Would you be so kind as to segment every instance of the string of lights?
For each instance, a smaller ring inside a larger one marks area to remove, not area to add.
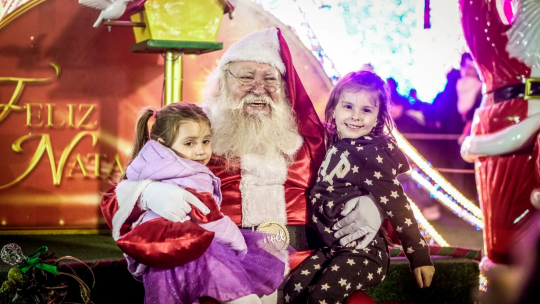
[[[463,196],[460,192],[447,181],[434,169],[431,166],[403,136],[398,132],[394,130],[393,134],[396,139],[398,145],[408,157],[410,159],[436,184],[436,186],[432,185],[428,180],[427,183],[421,183],[429,189],[434,187],[436,190],[431,192],[443,193],[439,189],[444,190],[452,199],[449,198],[444,195],[441,197],[445,197],[445,202],[449,201],[452,203],[448,204],[444,203],[444,205],[448,207],[452,210],[456,210],[456,203],[462,206],[481,222],[483,222],[483,215],[481,209]],[[483,227],[483,223],[482,225],[476,225],[479,227]],[[464,213],[461,212],[457,215],[464,214]],[[422,177],[422,179],[426,179]]]
[[[488,281],[486,277],[481,273],[479,275],[479,290],[485,292],[487,292],[488,288]]]
[[[464,220],[477,228],[478,230],[483,229],[484,225],[483,221],[479,219],[460,206],[457,202],[453,201],[449,196],[433,185],[426,179],[420,175],[417,171],[414,170],[409,173],[413,179],[417,182],[428,191],[429,191],[432,196],[448,208],[455,214]]]
[[[425,218],[420,210],[414,202],[410,200],[411,199],[407,197],[407,201],[408,200],[412,210],[418,223],[425,229],[426,233],[430,235],[433,240],[438,244],[442,246],[449,246],[449,245],[444,239],[435,229]]]
[[[282,0],[269,3],[262,3],[262,1],[255,1],[272,14],[296,30],[297,34],[306,47],[310,49],[330,78],[335,82],[339,76],[339,72],[335,69],[331,60],[323,49],[310,24],[306,15],[306,8],[302,8],[298,1],[293,2]],[[411,160],[416,163],[419,168],[426,173],[428,177],[436,183],[435,188],[441,188],[454,199],[446,198],[441,202],[455,212],[459,216],[465,216],[469,218],[464,211],[459,211],[455,205],[456,203],[462,206],[480,221],[473,220],[469,221],[477,227],[483,227],[483,224],[477,225],[483,221],[483,216],[481,211],[478,207],[468,200],[436,171],[427,162],[401,135],[395,135],[398,139],[398,143]],[[326,10],[328,14],[331,14],[330,9],[334,6],[341,6],[340,18],[344,18],[359,8],[355,5],[346,1],[335,1],[330,4],[323,4],[317,5],[318,10]],[[347,30],[352,25],[353,21],[347,20]],[[367,7],[374,9],[376,5],[374,4]],[[433,7],[434,13],[438,12],[437,7]],[[356,31],[361,30],[357,27]],[[436,197],[443,197],[439,195]]]

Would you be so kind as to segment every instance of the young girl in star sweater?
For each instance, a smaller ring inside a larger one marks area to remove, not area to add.
[[[336,222],[342,219],[345,212],[358,204],[361,196],[371,194],[376,200],[397,233],[420,288],[430,286],[434,272],[427,245],[420,232],[397,176],[409,170],[409,165],[403,153],[397,146],[391,134],[393,122],[389,112],[388,98],[384,81],[374,73],[366,71],[352,72],[342,78],[331,92],[325,111],[325,118],[328,128],[330,147],[319,170],[316,183],[311,192],[312,212],[312,220],[320,240],[320,248],[301,264],[290,276],[284,290],[285,303],[307,303],[318,303],[321,299],[329,303],[346,303],[347,298],[355,291],[373,287],[381,283],[384,279],[389,267],[389,254],[387,244],[381,229],[373,240],[354,242],[342,246],[334,235]]]

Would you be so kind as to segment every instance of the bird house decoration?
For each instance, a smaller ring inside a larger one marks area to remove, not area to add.
[[[102,24],[109,26],[129,26],[133,27],[136,43],[130,47],[132,52],[143,53],[160,53],[164,55],[165,63],[164,88],[164,105],[182,100],[182,54],[200,54],[222,49],[223,43],[215,42],[223,14],[228,12],[231,19],[235,0],[78,0],[80,4],[101,10],[99,17],[93,27],[97,27]],[[121,17],[125,14],[131,16],[131,21],[110,21]]]
[[[147,27],[135,27],[134,32],[137,43],[148,39],[161,40],[176,40],[191,41],[212,42],[216,40],[217,35],[223,14],[229,11],[232,6],[228,1],[222,0],[147,0],[144,5],[144,10],[131,15],[131,21],[139,23],[144,22]]]
[[[231,0],[118,0],[78,0],[80,4],[102,11],[93,27],[97,27],[105,21],[115,20],[123,16],[127,8],[127,14],[131,14],[132,23],[118,22],[104,22],[109,25],[133,26],[135,37],[137,43],[147,40],[160,40],[206,42],[212,42],[216,40],[223,13],[231,13],[234,6]]]

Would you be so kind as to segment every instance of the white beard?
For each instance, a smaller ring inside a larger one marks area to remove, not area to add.
[[[277,156],[285,156],[289,163],[292,160],[302,141],[301,137],[298,132],[298,128],[289,103],[284,97],[278,105],[274,104],[268,95],[265,99],[271,108],[270,115],[260,115],[248,116],[243,109],[245,103],[249,101],[253,96],[247,96],[237,103],[227,94],[223,92],[205,103],[206,111],[212,124],[212,145],[213,153],[223,157],[229,162],[239,157],[250,154],[254,154],[265,157],[273,158]]]
[[[270,97],[263,98],[271,109],[268,115],[247,115],[244,109],[244,103],[249,103],[253,96],[248,96],[238,103],[233,100],[225,92],[206,101],[206,111],[212,124],[212,143],[213,153],[226,159],[225,163],[228,168],[234,170],[240,167],[241,173],[240,189],[242,200],[242,227],[253,227],[268,221],[277,221],[285,225],[287,224],[287,217],[284,185],[287,179],[287,169],[294,159],[295,154],[301,147],[303,140],[298,131],[297,125],[291,110],[289,101],[284,99],[275,106]]]

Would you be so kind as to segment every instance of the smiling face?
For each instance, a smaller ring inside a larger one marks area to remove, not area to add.
[[[282,100],[281,95],[281,77],[278,70],[270,65],[254,62],[249,62],[240,61],[230,63],[228,68],[229,72],[227,78],[227,86],[232,98],[236,104],[242,107],[245,114],[249,116],[270,116],[272,111],[271,102],[275,105],[279,104]],[[278,83],[278,89],[273,91],[274,86],[265,87],[264,83]],[[251,85],[245,85],[254,82],[258,83],[250,89]]]
[[[377,119],[379,112],[379,107],[371,94],[362,91],[360,92],[356,92],[344,91],[340,96],[339,101],[334,110],[333,115],[338,133],[341,138],[347,138],[354,139],[369,134],[377,124]]]
[[[232,62],[222,68],[218,68],[209,76],[203,97],[206,112],[211,122],[213,135],[212,144],[214,154],[224,158],[230,163],[238,163],[238,158],[250,154],[260,155],[269,158],[277,158],[282,159],[284,155],[290,156],[297,151],[300,138],[297,125],[296,114],[293,110],[291,103],[284,91],[285,82],[278,73],[276,69],[269,65],[250,62]],[[275,90],[268,92],[268,85]],[[275,86],[276,78],[279,86]],[[261,76],[265,75],[266,79]]]
[[[210,126],[205,122],[188,121],[180,125],[178,132],[178,136],[171,146],[171,149],[175,151],[177,155],[184,158],[199,162],[204,165],[208,163],[212,155]]]

